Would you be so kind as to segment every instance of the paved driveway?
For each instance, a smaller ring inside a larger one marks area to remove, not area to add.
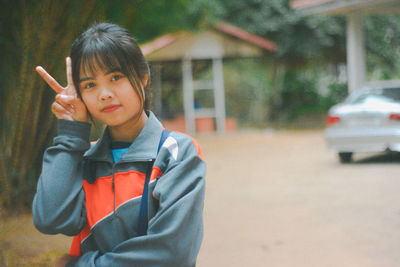
[[[281,132],[277,133],[261,131],[234,134],[222,137],[208,136],[197,137],[202,147],[208,165],[207,188],[205,210],[205,239],[197,262],[200,267],[224,266],[235,267],[270,266],[287,267],[334,266],[391,267],[400,266],[400,157],[396,155],[389,156],[355,155],[355,163],[347,165],[340,165],[335,155],[326,150],[321,131]]]

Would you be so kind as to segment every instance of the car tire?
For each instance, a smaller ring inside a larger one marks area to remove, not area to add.
[[[352,160],[352,154],[354,153],[350,152],[339,152],[338,154],[340,162],[343,163],[350,163]]]

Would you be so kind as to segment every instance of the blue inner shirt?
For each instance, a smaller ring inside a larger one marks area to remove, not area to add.
[[[125,154],[129,147],[132,143],[128,142],[112,142],[111,145],[111,151],[113,159],[113,163],[114,163],[118,162],[121,157]]]

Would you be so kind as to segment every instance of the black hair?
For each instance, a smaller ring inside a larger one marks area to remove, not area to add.
[[[137,94],[141,102],[141,109],[148,109],[150,106],[150,73],[149,66],[135,38],[125,29],[115,24],[103,22],[94,24],[77,38],[73,43],[71,47],[70,55],[72,63],[72,73],[73,81],[79,97],[81,97],[79,86],[81,68],[84,74],[93,74],[97,71],[97,67],[106,72],[111,70],[118,69],[125,75],[126,75]],[[144,80],[147,76],[147,85],[144,87]]]

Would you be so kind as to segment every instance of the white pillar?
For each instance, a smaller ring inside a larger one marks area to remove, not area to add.
[[[365,58],[364,35],[363,29],[362,16],[361,12],[352,12],[347,14],[347,65],[348,83],[349,93],[353,92],[359,88],[364,85],[366,73]]]
[[[196,129],[195,128],[195,121],[194,98],[193,85],[192,68],[191,59],[183,59],[182,62],[183,87],[184,112],[186,128],[186,132],[192,135],[195,134]]]
[[[224,84],[223,75],[223,65],[222,58],[213,58],[213,65],[214,87],[214,94],[215,108],[216,122],[217,134],[224,134],[226,130],[226,125],[225,102]]]

